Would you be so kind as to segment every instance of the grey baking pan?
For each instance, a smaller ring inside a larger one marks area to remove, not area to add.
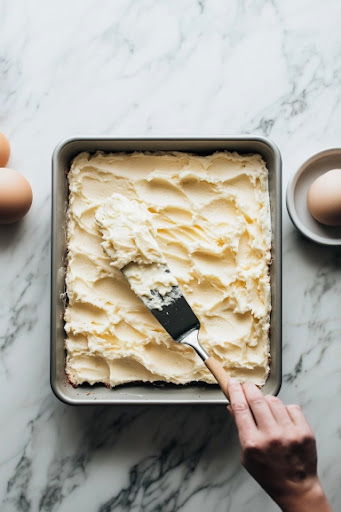
[[[270,338],[270,350],[271,354],[270,375],[263,389],[266,394],[277,394],[280,388],[282,373],[281,311],[282,307],[281,288],[281,159],[278,148],[265,137],[247,135],[243,136],[204,138],[147,138],[77,137],[65,140],[56,147],[52,161],[52,211],[51,326],[51,386],[57,397],[66,403],[74,405],[79,404],[225,404],[227,400],[217,385],[196,384],[183,386],[157,386],[149,384],[127,385],[111,389],[102,385],[73,387],[68,381],[64,369],[65,363],[63,311],[64,310],[63,295],[65,288],[65,228],[68,191],[66,178],[73,157],[83,151],[94,152],[101,150],[107,152],[118,152],[174,150],[204,154],[208,154],[220,150],[237,151],[243,153],[258,153],[262,155],[268,166],[272,227],[272,260],[271,270],[272,308]]]

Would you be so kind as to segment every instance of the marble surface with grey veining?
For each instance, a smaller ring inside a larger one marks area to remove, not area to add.
[[[116,511],[171,512],[213,511],[218,512],[270,512],[278,509],[240,465],[236,431],[224,407],[184,406],[70,407],[56,400],[49,387],[49,315],[51,152],[59,140],[74,135],[204,135],[254,133],[270,136],[278,145],[283,155],[283,185],[306,157],[322,149],[341,145],[341,5],[339,0],[107,0],[61,0],[57,2],[14,0],[0,0],[0,130],[8,135],[12,143],[11,166],[25,173],[33,186],[34,204],[27,218],[16,226],[0,226],[0,380],[1,390],[0,491],[1,511],[102,512]],[[282,400],[301,404],[318,437],[320,475],[335,510],[341,509],[340,477],[341,473],[341,250],[314,245],[297,234],[284,210],[283,227],[284,340]]]

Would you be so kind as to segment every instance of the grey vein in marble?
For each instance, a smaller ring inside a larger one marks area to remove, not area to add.
[[[62,139],[76,134],[126,136],[139,134],[152,136],[256,133],[271,136],[281,149],[283,160],[283,185],[307,156],[326,147],[341,146],[341,45],[339,23],[341,11],[340,1],[296,0],[124,0],[36,2],[0,0],[0,130],[8,134],[12,143],[11,166],[23,172],[31,182],[34,195],[33,207],[24,222],[16,227],[0,227],[0,356],[1,405],[0,508],[3,512],[137,511],[192,512],[203,509],[218,512],[276,511],[276,507],[240,465],[236,432],[224,408],[214,407],[69,407],[56,400],[49,387],[49,317],[50,159],[55,145]],[[340,474],[341,468],[340,407],[336,407],[341,393],[340,350],[341,321],[340,312],[341,278],[340,251],[311,244],[298,236],[284,211],[283,237],[284,247],[283,401],[301,403],[318,437],[320,476],[336,510],[341,508]]]

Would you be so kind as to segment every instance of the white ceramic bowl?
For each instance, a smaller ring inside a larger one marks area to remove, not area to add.
[[[331,227],[323,225],[316,221],[311,215],[307,206],[307,194],[310,186],[315,179],[322,174],[332,169],[341,168],[341,148],[333,148],[317,153],[304,162],[288,183],[286,197],[287,210],[292,221],[296,228],[306,237],[316,242],[324,245],[341,246],[341,227]]]

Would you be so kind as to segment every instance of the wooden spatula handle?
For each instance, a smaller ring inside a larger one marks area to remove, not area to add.
[[[221,363],[218,362],[214,357],[210,356],[204,362],[208,369],[209,369],[216,379],[227,399],[229,400],[228,390],[227,385],[229,377],[228,376],[226,372]]]

